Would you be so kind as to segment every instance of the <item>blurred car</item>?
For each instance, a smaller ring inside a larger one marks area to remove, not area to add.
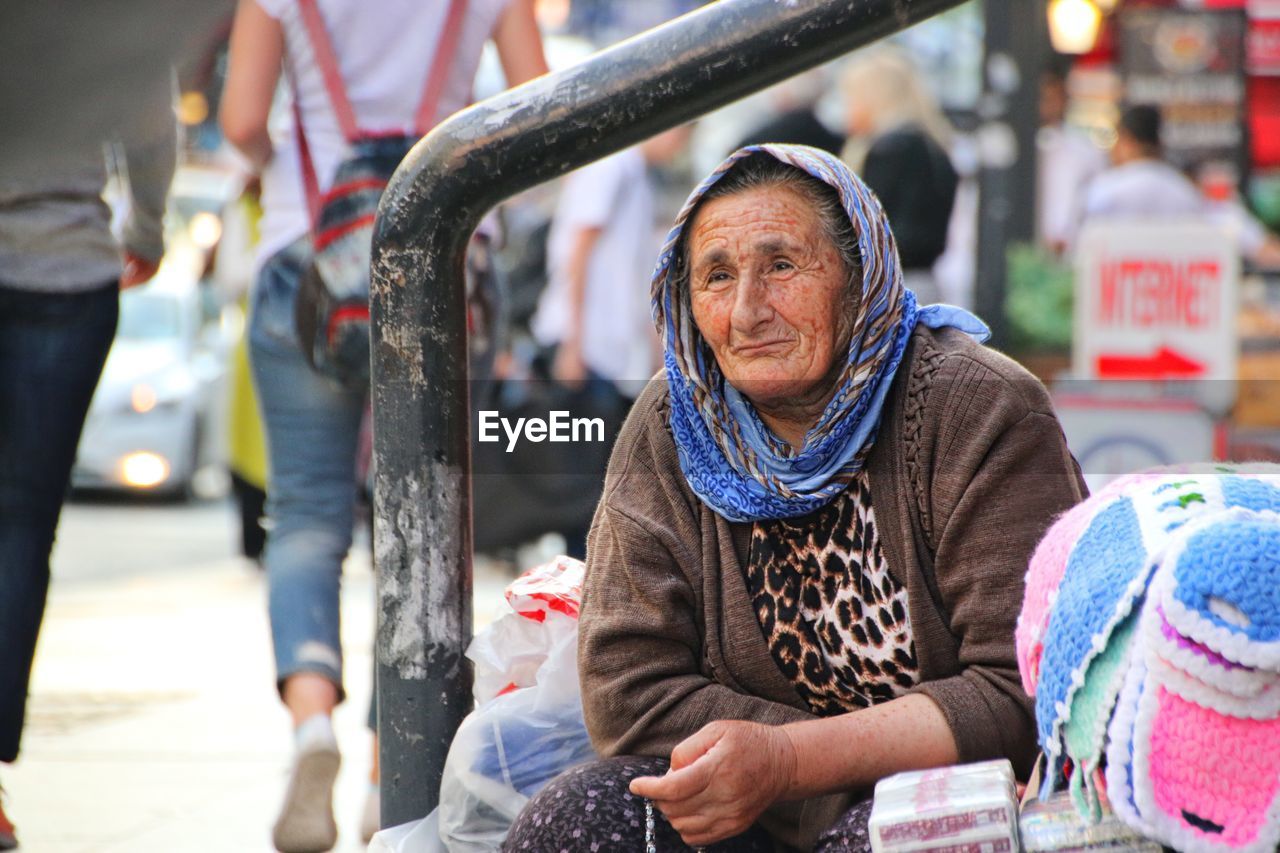
[[[212,254],[222,235],[222,213],[240,192],[244,177],[231,169],[212,164],[183,163],[176,170],[170,190],[165,219],[166,253],[155,277],[150,282],[121,294],[118,330],[85,422],[72,476],[72,488],[148,492],[180,497],[190,496],[193,478],[203,465],[221,461],[225,424],[225,385],[230,347],[238,332],[234,306],[229,311],[207,280]],[[118,219],[123,217],[126,194],[112,191],[110,183],[106,195]],[[115,180],[127,179],[114,169]]]
[[[198,287],[183,275],[178,283],[167,281],[164,267],[152,283],[122,293],[117,334],[87,416],[72,474],[72,487],[159,493],[177,497],[190,496],[193,478],[202,465],[214,460],[219,441],[227,357],[218,325],[203,323]]]

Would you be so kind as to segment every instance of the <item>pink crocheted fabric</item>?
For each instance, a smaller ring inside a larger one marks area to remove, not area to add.
[[[1275,815],[1273,806],[1280,791],[1280,777],[1274,772],[1280,765],[1280,720],[1253,720],[1223,715],[1186,700],[1160,686],[1155,693],[1154,714],[1150,724],[1149,747],[1141,752],[1139,769],[1149,773],[1145,784],[1139,771],[1138,799],[1148,800],[1162,818],[1166,831],[1186,832],[1187,817],[1224,828],[1216,837],[1193,826],[1189,828],[1197,841],[1215,841],[1230,848],[1242,848],[1256,842]]]

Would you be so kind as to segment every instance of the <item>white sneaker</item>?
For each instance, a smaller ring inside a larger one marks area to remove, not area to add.
[[[340,755],[335,742],[331,739],[314,739],[300,745],[294,761],[284,802],[273,830],[273,842],[279,853],[323,853],[332,849],[337,842],[337,829],[333,813],[332,802],[333,789],[340,765]]]

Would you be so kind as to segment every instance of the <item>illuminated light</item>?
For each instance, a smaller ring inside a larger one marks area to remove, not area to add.
[[[191,240],[199,247],[205,250],[209,250],[216,246],[222,234],[222,223],[220,218],[214,213],[203,211],[195,214],[189,222],[188,229]]]
[[[199,125],[209,117],[209,105],[204,93],[197,91],[182,93],[178,103],[177,110],[179,121],[183,124],[189,126]]]
[[[1103,14],[1110,14],[1116,10],[1119,0],[1094,0],[1094,2],[1099,8]]]
[[[130,401],[134,411],[140,414],[147,413],[155,408],[157,401],[157,397],[154,390],[151,386],[144,384],[135,385],[132,391]]]
[[[1092,50],[1096,44],[1102,23],[1102,12],[1092,0],[1051,0],[1048,9],[1050,35],[1054,49],[1060,53],[1069,54],[1084,54]]]
[[[163,482],[168,478],[170,471],[170,465],[165,458],[155,453],[141,451],[132,453],[124,457],[121,463],[122,478],[127,485],[139,488],[151,488]]]

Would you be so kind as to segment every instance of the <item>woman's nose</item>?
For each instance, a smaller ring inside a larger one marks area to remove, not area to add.
[[[735,293],[735,299],[731,319],[732,324],[735,330],[742,333],[751,333],[773,316],[773,310],[769,302],[767,288],[761,276],[753,272],[748,272],[741,275]]]

